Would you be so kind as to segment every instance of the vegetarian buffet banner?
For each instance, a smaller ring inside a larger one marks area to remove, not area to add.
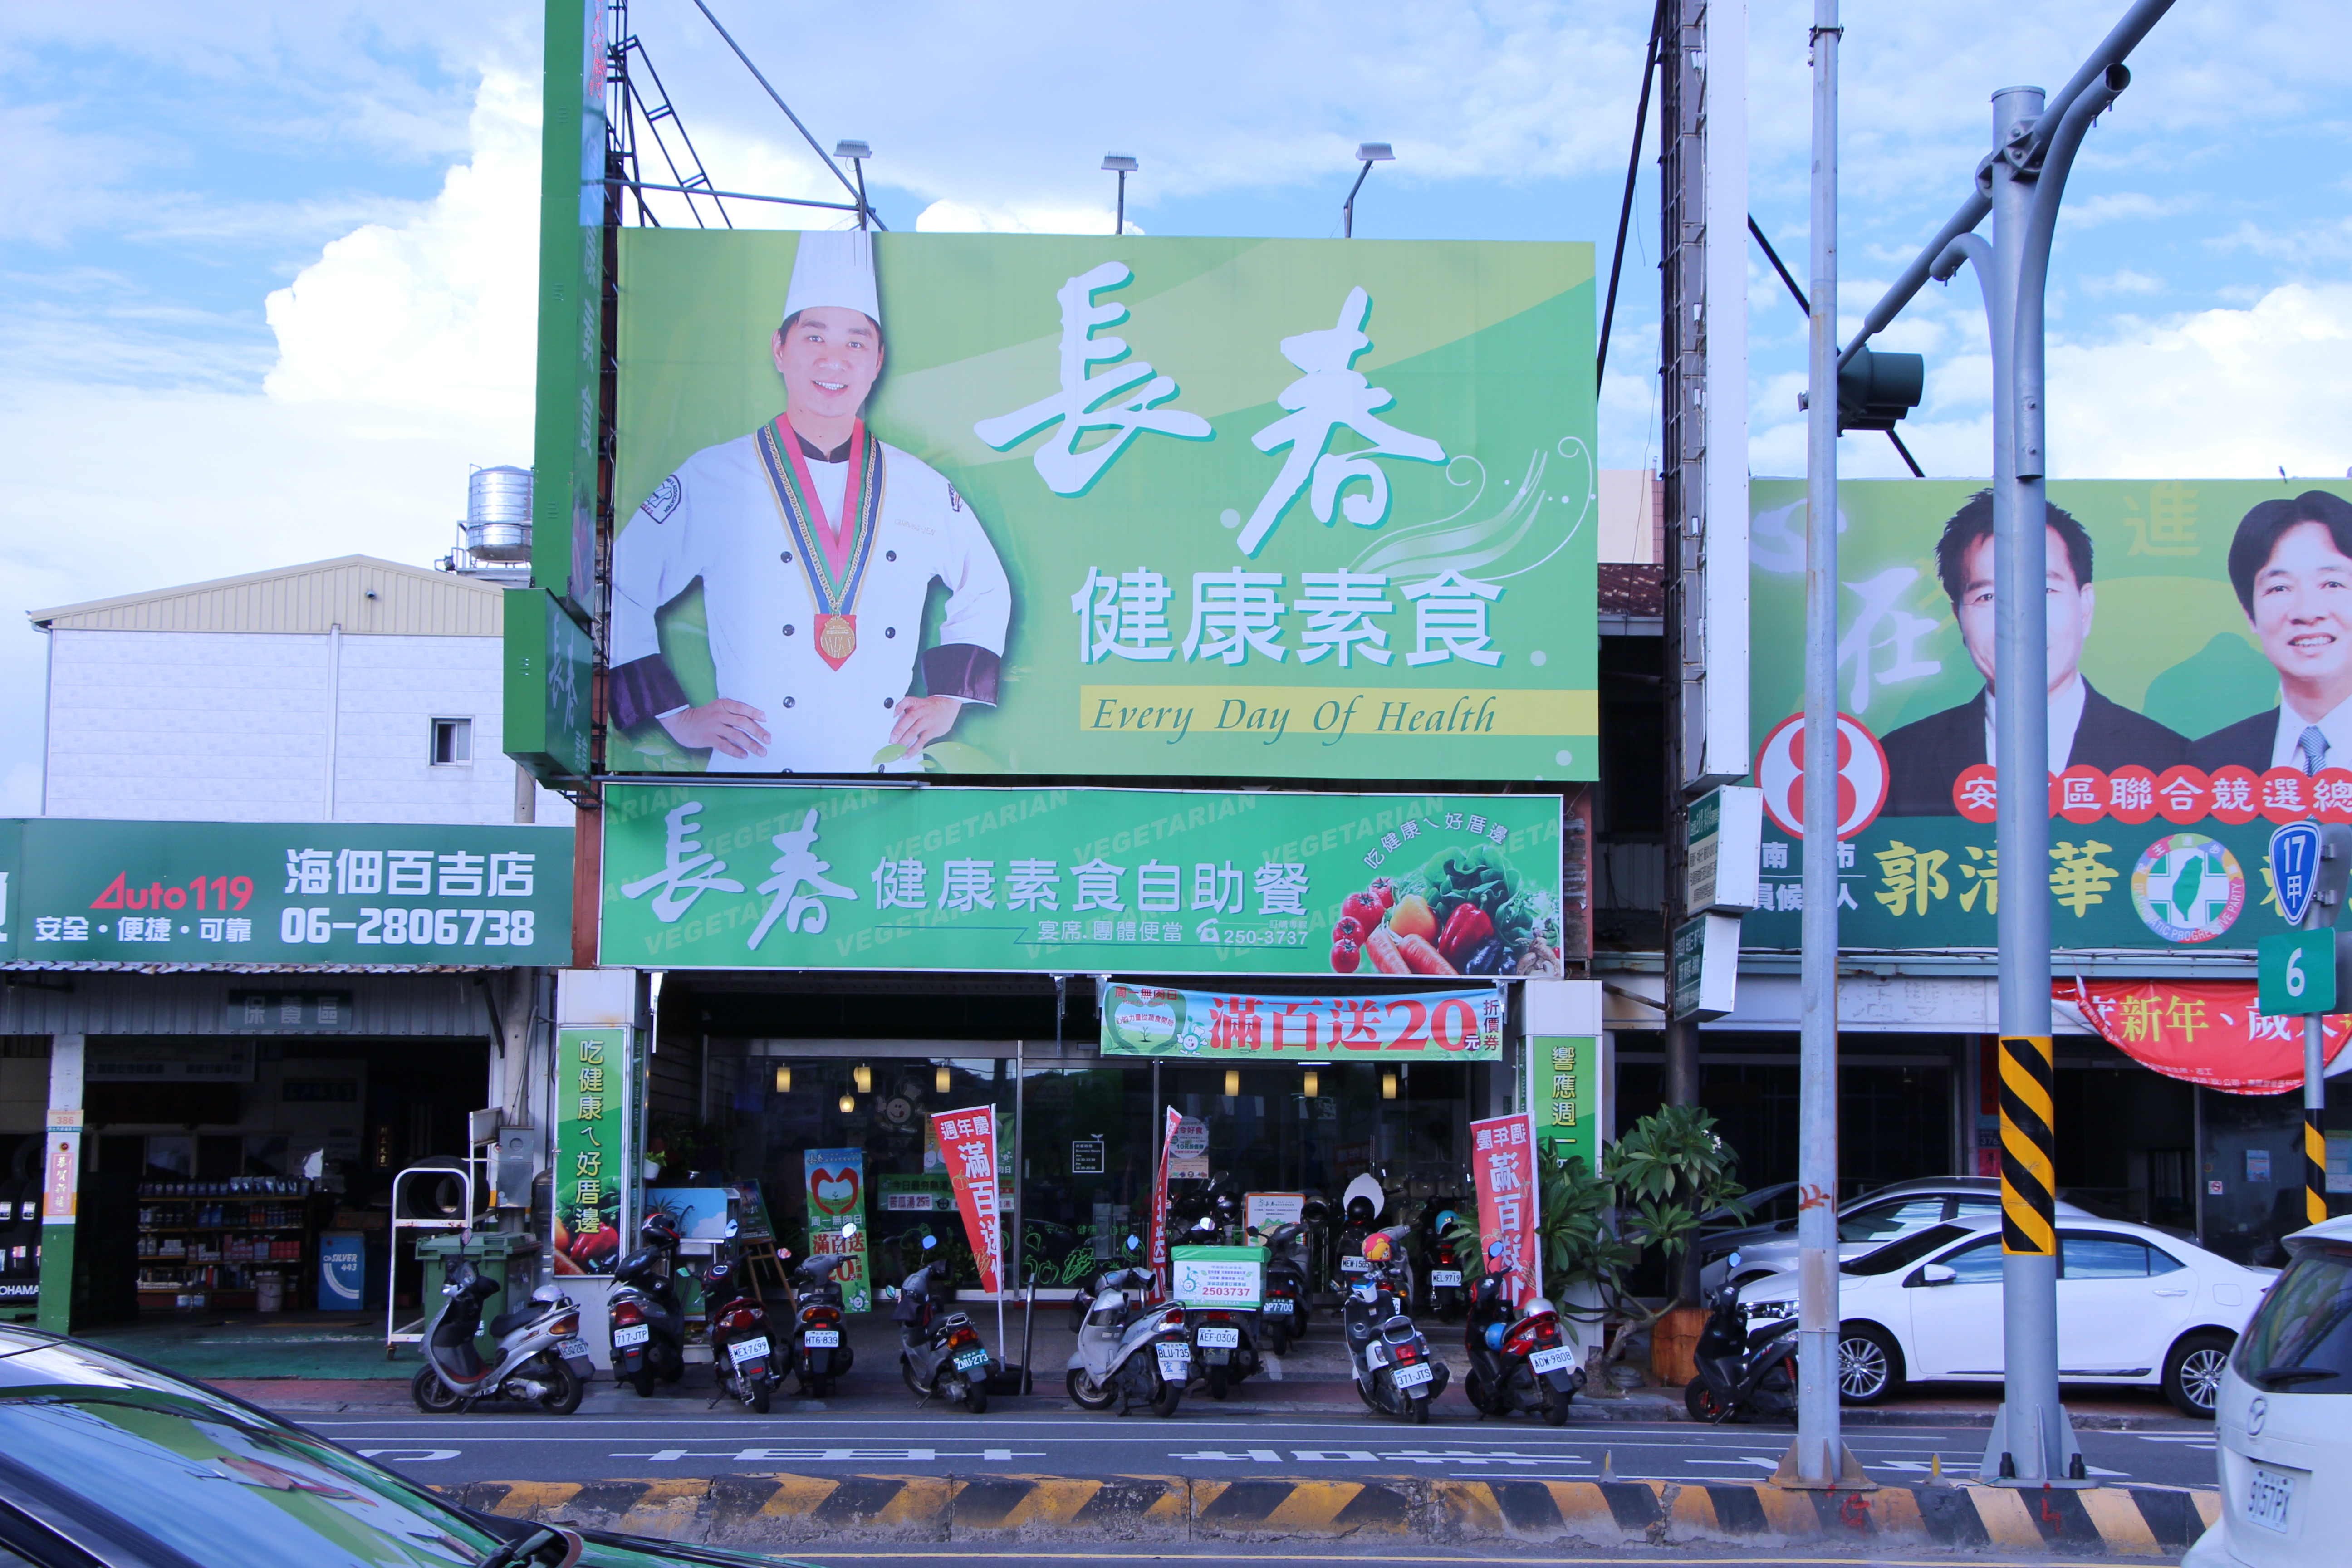
[[[1268,996],[1112,984],[1103,995],[1101,1048],[1104,1055],[1211,1059],[1307,1058],[1376,1054],[1383,1060],[1497,1060],[1501,1054],[1505,1004],[1497,988],[1392,994],[1320,996]]]
[[[834,1274],[835,1280],[842,1289],[845,1310],[860,1312],[870,1309],[872,1284],[866,1258],[869,1251],[865,1155],[863,1148],[804,1149],[803,1153],[803,1195],[807,1210],[810,1257],[849,1256],[853,1260]]]
[[[1561,976],[1561,798],[1558,795],[1377,795],[1087,789],[877,788],[696,784],[609,786],[604,793],[602,963],[651,968],[933,969],[1428,977]]]
[[[1979,481],[1856,480],[1839,487],[1841,610],[1837,646],[1842,810],[1839,873],[1842,942],[1864,950],[1994,946],[1998,898],[2028,886],[2051,900],[2053,945],[2074,949],[2253,950],[2262,936],[2285,930],[2271,885],[2266,840],[2273,825],[2304,817],[2352,821],[2352,748],[2303,749],[2303,733],[2352,698],[2352,638],[2301,637],[2314,600],[2352,566],[2352,484],[2340,480],[2053,481],[2048,540],[2053,732],[2050,862],[2000,884],[1994,826],[1999,784],[1986,735],[1993,625],[1990,504]],[[1746,947],[1798,947],[1803,862],[1801,796],[1804,502],[1801,480],[1758,479],[1751,485],[1752,713],[1755,775],[1769,816],[1763,848],[1764,905],[1742,922]]]
[[[1318,778],[1588,780],[1597,776],[1595,389],[1560,368],[1593,358],[1593,251],[1588,243],[1367,241],[654,229],[621,232],[614,544],[608,605],[615,772],[1058,773]]]
[[[2073,1005],[2095,1033],[2138,1061],[2168,1077],[2233,1093],[2265,1096],[2297,1089],[2304,1082],[2304,1018],[2264,1015],[2256,1008],[2257,986],[2254,981],[2070,980],[2053,982],[2053,999]],[[2352,1036],[2352,1016],[2336,1015],[2324,1017],[2323,1051],[2329,1078],[2352,1068],[2352,1056],[2343,1049]]]
[[[1002,1288],[1003,1238],[1000,1221],[995,1112],[992,1105],[933,1113],[929,1119],[980,1273],[980,1289],[992,1294]]]
[[[1523,1113],[1471,1122],[1472,1168],[1476,1190],[1482,1268],[1487,1272],[1512,1275],[1514,1305],[1543,1290],[1537,1274],[1537,1143],[1531,1117]],[[1488,1251],[1498,1239],[1505,1247],[1500,1258],[1488,1256]]]

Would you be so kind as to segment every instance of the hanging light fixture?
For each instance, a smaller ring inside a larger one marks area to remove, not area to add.
[[[1235,1098],[1239,1095],[1240,1077],[1238,1069],[1229,1068],[1224,1071],[1223,1085],[1223,1096],[1228,1099]]]
[[[855,1066],[853,1069],[853,1077],[857,1093],[863,1094],[872,1092],[872,1070],[870,1066],[862,1063]]]
[[[1384,1100],[1395,1100],[1398,1096],[1399,1081],[1397,1072],[1392,1068],[1383,1070],[1381,1077],[1381,1096]]]
[[[791,1093],[793,1085],[792,1067],[788,1064],[777,1066],[774,1071],[774,1090],[779,1093]]]
[[[936,1093],[943,1096],[949,1094],[951,1089],[950,1068],[942,1062],[936,1067],[934,1082]]]
[[[1315,1068],[1307,1068],[1304,1073],[1303,1087],[1304,1097],[1310,1100],[1319,1097],[1319,1074]]]
[[[838,1109],[843,1115],[852,1114],[856,1109],[856,1100],[854,1095],[844,1093],[838,1102]]]

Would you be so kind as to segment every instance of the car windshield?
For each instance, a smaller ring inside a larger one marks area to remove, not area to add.
[[[2337,1394],[2352,1392],[2352,1260],[2340,1254],[2309,1252],[2295,1259],[2265,1296],[2236,1348],[2235,1365],[2240,1374],[2255,1386],[2278,1392]]]
[[[1970,1231],[1952,1224],[1940,1224],[1901,1237],[1860,1257],[1841,1263],[1841,1273],[1857,1276],[1874,1276],[1894,1272],[1911,1266],[1936,1250],[1969,1236]]]

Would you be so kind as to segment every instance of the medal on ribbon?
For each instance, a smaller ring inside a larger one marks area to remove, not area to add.
[[[781,418],[761,426],[755,444],[786,532],[792,537],[814,605],[813,642],[818,656],[838,671],[857,647],[856,607],[872,550],[884,489],[883,461],[861,420],[853,430],[844,510],[846,538],[833,525],[814,494],[796,434],[788,442],[780,436]]]

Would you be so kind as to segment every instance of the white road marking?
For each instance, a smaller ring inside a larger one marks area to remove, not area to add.
[[[1274,1449],[1251,1449],[1241,1452],[1204,1451],[1187,1453],[1172,1453],[1168,1456],[1171,1459],[1228,1462],[1282,1463],[1280,1455]]]
[[[460,1450],[453,1448],[392,1448],[372,1447],[356,1450],[362,1457],[381,1459],[392,1463],[420,1463],[450,1459],[457,1457]]]
[[[616,1452],[607,1456],[615,1458],[640,1458],[669,1463],[684,1459],[728,1459],[741,1462],[932,1462],[942,1459],[979,1459],[983,1461],[1008,1462],[1017,1458],[1044,1458],[1045,1452],[1017,1452],[1009,1448],[987,1448],[968,1452],[943,1451],[930,1448],[878,1448],[758,1447],[718,1453],[691,1453],[683,1449],[667,1448],[647,1452]]]

